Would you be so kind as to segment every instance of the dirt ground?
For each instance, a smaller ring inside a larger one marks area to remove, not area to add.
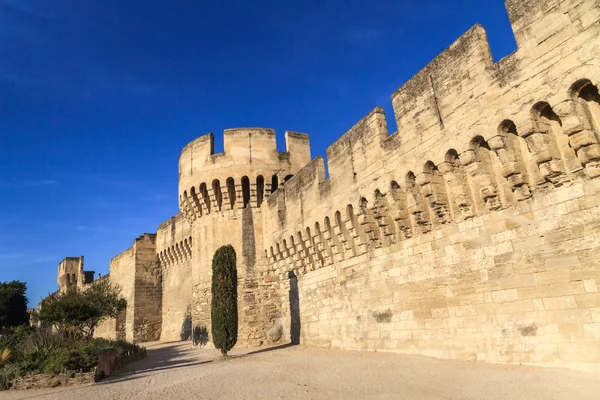
[[[574,400],[600,400],[600,380],[593,375],[563,370],[439,360],[424,357],[366,352],[354,352],[293,346],[283,346],[258,350],[234,349],[229,359],[223,360],[216,350],[193,350],[183,343],[157,343],[148,345],[148,358],[132,364],[118,376],[98,384],[76,387],[41,390],[0,392],[0,399],[55,399],[59,400],[100,399],[364,399],[427,399],[546,400],[563,399]]]

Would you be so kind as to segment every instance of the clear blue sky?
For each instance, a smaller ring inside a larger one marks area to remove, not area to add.
[[[208,131],[216,134],[216,151],[222,149],[222,129],[232,127],[259,126],[276,128],[281,149],[285,129],[310,133],[313,156],[325,154],[325,148],[377,105],[385,107],[391,131],[395,130],[390,97],[396,89],[475,23],[481,23],[487,30],[495,60],[515,51],[515,43],[502,0],[282,1],[106,0],[0,0],[0,281],[19,279],[27,282],[31,306],[56,288],[56,265],[63,257],[84,255],[87,269],[106,274],[111,258],[131,245],[135,236],[154,231],[161,222],[177,213],[177,161],[181,147]]]

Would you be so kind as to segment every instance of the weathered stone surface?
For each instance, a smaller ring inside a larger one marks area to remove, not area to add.
[[[383,108],[377,107],[327,149],[328,179],[325,175],[325,159],[318,157],[311,161],[307,135],[286,131],[286,153],[277,152],[273,130],[256,128],[226,129],[224,153],[214,154],[212,133],[201,137],[184,147],[179,160],[179,199],[181,213],[162,224],[156,234],[137,239],[135,245],[111,261],[110,279],[120,283],[130,304],[121,322],[115,321],[101,333],[136,339],[182,340],[192,334],[196,343],[210,344],[210,280],[212,255],[219,246],[232,243],[238,255],[240,345],[252,345],[286,339],[317,346],[384,351],[502,363],[531,364],[600,371],[600,292],[600,195],[598,179],[600,175],[600,5],[597,0],[507,0],[507,8],[518,46],[514,53],[494,64],[483,27],[476,25],[391,96],[399,131],[389,135]],[[58,271],[63,285],[72,269]]]

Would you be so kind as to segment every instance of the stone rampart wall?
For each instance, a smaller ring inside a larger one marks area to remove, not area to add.
[[[162,274],[162,327],[160,339],[164,341],[179,340],[185,340],[190,338],[192,325],[191,318],[192,296],[192,234],[191,227],[181,213],[162,224],[157,230],[156,249],[161,266]]]
[[[133,337],[135,342],[146,342],[159,340],[162,327],[162,275],[161,266],[157,258],[156,251],[156,234],[144,234],[134,241],[135,274],[134,305],[134,316]],[[132,307],[128,304],[128,309]]]
[[[134,325],[134,305],[135,283],[135,264],[134,247],[132,246],[110,260],[110,278],[113,283],[118,284],[121,288],[122,297],[127,301],[127,309],[115,320],[115,336],[120,339],[124,339],[129,341],[133,341],[134,335],[133,329]]]
[[[268,199],[264,208],[265,240],[264,256],[269,260],[267,276],[278,276],[283,285],[280,294],[284,328],[299,324],[301,342],[343,348],[383,350],[495,362],[531,363],[597,371],[600,359],[598,248],[600,244],[599,209],[600,113],[600,8],[597,0],[531,1],[508,0],[507,7],[519,46],[517,52],[494,64],[483,27],[473,27],[392,96],[398,131],[389,137],[384,112],[378,107],[327,149],[328,179],[324,175],[324,160],[317,158]]]
[[[131,340],[186,339],[192,329],[200,343],[210,340],[211,258],[220,245],[233,244],[238,258],[239,346],[289,340],[311,345],[417,354],[446,358],[554,366],[600,371],[600,96],[600,0],[507,0],[506,5],[518,47],[514,53],[495,63],[483,27],[474,26],[391,96],[398,131],[389,135],[384,109],[377,107],[326,149],[327,161],[320,156],[311,161],[307,135],[286,131],[286,152],[277,151],[274,130],[258,128],[229,129],[224,132],[224,153],[215,154],[213,134],[202,136],[183,148],[179,161],[179,198],[181,213],[162,224],[156,234],[137,238],[133,247],[111,260],[110,279],[121,285],[129,306],[123,315],[100,329]]]

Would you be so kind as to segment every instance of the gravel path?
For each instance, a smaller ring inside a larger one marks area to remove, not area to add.
[[[0,392],[0,399],[98,400],[105,399],[316,399],[468,399],[552,400],[557,399],[580,400],[599,400],[600,380],[593,375],[563,370],[439,360],[424,357],[365,352],[353,352],[295,346],[283,346],[259,350],[233,349],[230,359],[222,360],[216,350],[191,350],[188,343],[155,343],[148,345],[148,358],[132,364],[118,376],[98,384],[67,388],[41,390]]]

